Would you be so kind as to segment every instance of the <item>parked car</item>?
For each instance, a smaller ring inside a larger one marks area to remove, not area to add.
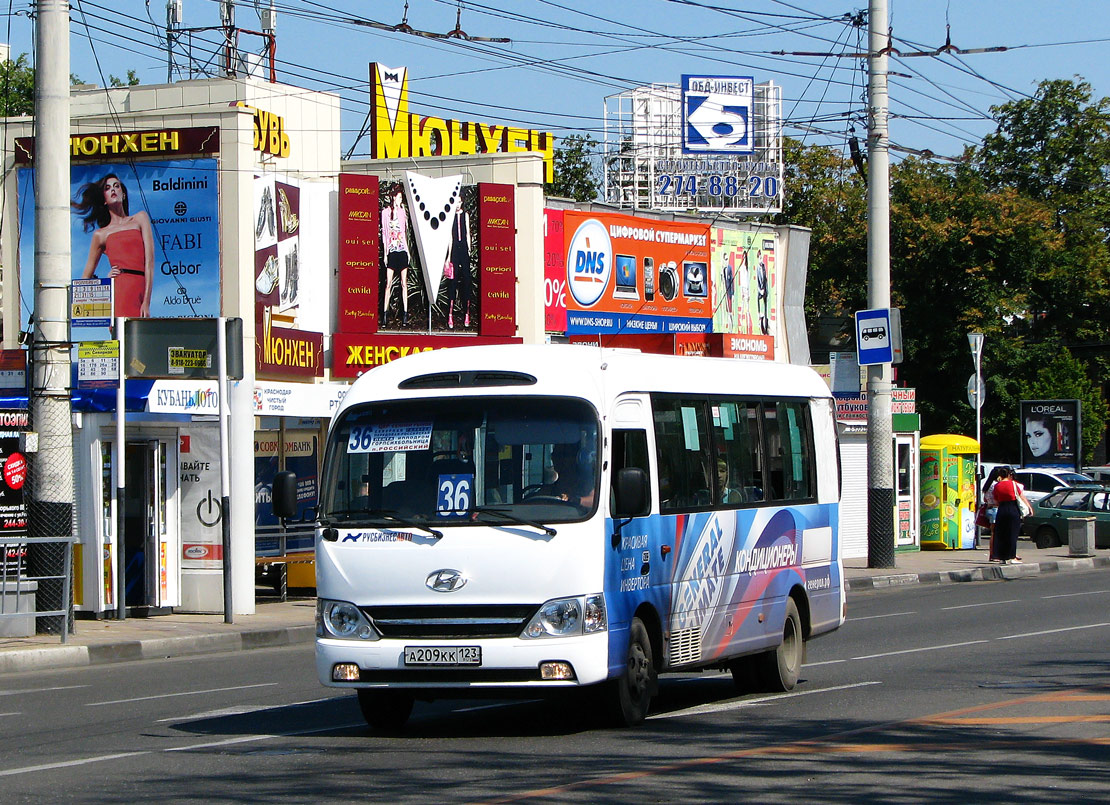
[[[1032,504],[1044,498],[1050,493],[1060,488],[1065,487],[1094,483],[1093,479],[1086,475],[1070,470],[1051,468],[1025,468],[1019,467],[1014,469],[1014,478],[1025,487],[1026,496]]]
[[[1023,520],[1023,532],[1032,538],[1038,548],[1058,547],[1068,541],[1069,520],[1082,517],[1095,517],[1095,547],[1110,547],[1110,490],[1096,483],[1085,486],[1063,488],[1051,493],[1041,500],[1033,503],[1033,514]]]
[[[1096,481],[1104,485],[1110,485],[1110,465],[1095,466],[1083,467],[1083,474],[1087,475]]]

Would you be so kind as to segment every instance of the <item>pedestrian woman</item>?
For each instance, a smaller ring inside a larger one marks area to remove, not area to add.
[[[1002,469],[1001,467],[993,467],[982,485],[982,514],[989,523],[988,529],[990,538],[989,547],[989,561],[997,561],[995,537],[995,526],[998,506],[993,494],[993,488],[998,479]]]
[[[142,210],[130,214],[127,188],[116,175],[110,173],[98,181],[86,184],[81,188],[78,201],[71,202],[72,209],[82,219],[84,231],[94,230],[82,279],[94,278],[101,255],[106,255],[110,266],[108,277],[112,280],[115,300],[114,317],[149,317],[154,270],[154,246],[151,222],[148,213]]]
[[[1022,516],[1018,501],[1020,499],[1029,507],[1029,501],[1025,496],[1023,486],[1014,480],[1011,468],[1003,466],[999,473],[999,479],[994,485],[992,493],[998,507],[995,524],[994,552],[996,560],[1008,564],[1018,564],[1023,562],[1017,554],[1017,542],[1021,527]]]

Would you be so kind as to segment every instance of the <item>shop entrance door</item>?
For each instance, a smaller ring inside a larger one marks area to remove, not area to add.
[[[124,496],[124,527],[123,542],[125,566],[125,602],[127,607],[161,607],[165,585],[160,581],[165,569],[166,507],[166,444],[158,440],[127,441],[126,446]]]

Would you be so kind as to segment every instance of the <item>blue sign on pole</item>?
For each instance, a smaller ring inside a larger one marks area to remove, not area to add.
[[[891,309],[873,309],[856,312],[856,334],[858,361],[859,365],[869,365],[890,363],[894,361],[895,338],[891,326]]]

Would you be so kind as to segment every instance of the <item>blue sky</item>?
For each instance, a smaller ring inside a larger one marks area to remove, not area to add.
[[[419,113],[470,120],[507,122],[564,134],[585,132],[602,139],[604,97],[639,85],[680,82],[682,73],[745,75],[782,84],[786,134],[812,142],[843,143],[851,127],[862,137],[865,78],[858,58],[794,54],[845,54],[865,48],[865,32],[846,21],[868,5],[810,0],[528,0],[469,2],[454,0],[408,0],[356,0],[276,0],[278,79],[291,84],[336,92],[343,98],[343,147],[365,155],[368,143],[355,139],[366,114],[368,62],[409,67],[411,109]],[[890,0],[894,47],[901,52],[936,50],[945,44],[949,24],[952,45],[963,50],[1005,46],[1006,52],[894,58],[891,69],[892,138],[895,158],[916,149],[953,157],[992,129],[989,106],[1030,95],[1040,79],[1082,76],[1093,85],[1095,98],[1110,95],[1110,13],[1106,0],[1063,0],[1049,4],[1027,0]],[[103,84],[133,68],[143,84],[164,83],[167,77],[164,1],[115,0],[109,4],[72,0],[71,71],[89,83]],[[14,55],[32,51],[32,34],[25,8],[11,7],[6,34]],[[194,32],[192,75],[214,74],[219,60],[210,48],[216,33]],[[218,26],[218,0],[184,0],[184,27]],[[418,36],[382,28],[406,22],[414,30],[444,34],[456,28],[473,37],[508,37],[509,44]],[[236,25],[259,30],[258,1],[236,5]],[[242,49],[259,49],[261,38],[244,35]],[[184,66],[183,51],[174,60]]]

